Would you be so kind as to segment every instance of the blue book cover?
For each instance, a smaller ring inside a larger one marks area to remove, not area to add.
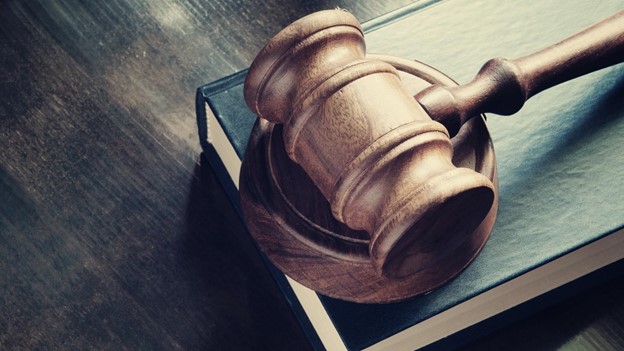
[[[496,150],[499,184],[499,211],[493,231],[481,254],[455,280],[431,293],[401,303],[374,305],[350,303],[315,294],[271,268],[304,326],[313,332],[310,340],[316,347],[334,350],[411,350],[425,346],[446,348],[456,335],[470,327],[478,326],[517,306],[525,304],[624,258],[624,154],[621,150],[624,140],[624,65],[617,65],[550,89],[534,97],[514,117],[488,116],[487,124]],[[365,24],[368,51],[419,60],[435,67],[462,84],[471,80],[484,62],[493,57],[517,58],[541,49],[581,30],[624,8],[622,1],[591,3],[576,1],[529,1],[501,4],[496,1],[449,0],[420,2]],[[243,97],[244,71],[197,89],[197,108],[200,139],[204,150],[234,202],[238,202],[237,186],[240,164],[256,117],[247,109]]]

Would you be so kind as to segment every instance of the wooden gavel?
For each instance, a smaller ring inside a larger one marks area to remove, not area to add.
[[[430,263],[423,262],[423,253],[440,251],[441,246],[457,245],[482,222],[494,203],[497,189],[490,179],[472,169],[455,167],[452,162],[453,148],[450,140],[470,118],[488,112],[506,115],[516,113],[528,98],[549,87],[593,71],[624,61],[624,11],[554,46],[517,60],[494,59],[487,62],[472,82],[456,87],[433,85],[413,97],[403,88],[396,69],[388,63],[366,57],[364,37],[359,22],[344,10],[328,10],[307,16],[286,27],[270,41],[254,60],[245,82],[244,93],[247,106],[260,117],[283,126],[283,145],[288,156],[303,168],[329,203],[334,217],[353,229],[370,233],[369,253],[372,265],[379,275],[396,280],[417,273]]]

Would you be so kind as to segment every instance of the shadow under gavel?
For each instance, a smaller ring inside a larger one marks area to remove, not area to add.
[[[329,203],[334,217],[352,229],[366,231],[370,236],[368,247],[370,262],[378,275],[391,279],[404,279],[432,265],[430,254],[450,252],[477,228],[496,203],[496,187],[491,179],[472,169],[454,166],[451,139],[469,119],[485,112],[507,115],[517,112],[528,98],[554,85],[599,69],[624,61],[624,11],[556,45],[517,60],[494,59],[487,62],[473,81],[461,86],[434,85],[413,96],[405,90],[395,67],[385,62],[367,57],[363,33],[359,22],[349,13],[337,9],[315,13],[298,20],[277,34],[258,55],[251,66],[244,86],[245,102],[258,116],[283,127],[283,146],[288,157],[302,167]]]

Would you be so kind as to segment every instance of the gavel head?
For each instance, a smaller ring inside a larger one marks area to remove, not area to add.
[[[284,147],[289,157],[303,168],[329,202],[333,216],[353,229],[364,230],[370,234],[369,251],[372,263],[378,273],[390,278],[402,278],[426,268],[459,245],[482,222],[494,202],[494,187],[490,179],[470,169],[454,167],[451,160],[453,152],[448,133],[444,126],[432,120],[415,100],[403,88],[395,68],[384,62],[366,58],[363,32],[357,20],[346,11],[332,10],[319,12],[296,21],[276,35],[259,54],[249,70],[244,89],[246,104],[260,117],[283,126]]]

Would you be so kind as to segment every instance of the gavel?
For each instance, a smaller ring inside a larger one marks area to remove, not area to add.
[[[282,127],[283,147],[288,157],[302,168],[329,203],[332,215],[351,229],[364,231],[370,235],[368,248],[371,264],[378,275],[390,279],[404,279],[431,265],[429,253],[448,252],[448,246],[457,245],[480,225],[496,203],[497,188],[491,179],[472,169],[455,166],[452,161],[453,151],[451,140],[471,118],[486,112],[507,115],[517,112],[528,98],[552,86],[596,70],[624,61],[624,11],[556,45],[517,60],[494,59],[487,62],[471,83],[453,87],[435,84],[413,96],[403,88],[397,69],[386,62],[367,56],[362,27],[352,15],[343,10],[329,10],[315,13],[298,20],[278,33],[260,52],[250,67],[244,86],[245,100],[250,109],[260,117]]]

